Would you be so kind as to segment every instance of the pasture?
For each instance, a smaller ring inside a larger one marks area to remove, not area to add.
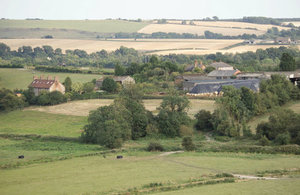
[[[58,76],[60,83],[64,81],[66,77],[70,77],[73,83],[78,82],[89,82],[95,79],[101,78],[101,75],[87,74],[64,73],[58,73],[42,72],[30,69],[18,69],[4,68],[0,68],[0,88],[5,87],[3,88],[14,89],[27,89],[29,84],[32,82],[33,78],[34,74],[35,75],[39,76],[44,75],[44,77],[51,76],[54,78],[54,76]]]

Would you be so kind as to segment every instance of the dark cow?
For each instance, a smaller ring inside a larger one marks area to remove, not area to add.
[[[18,156],[19,159],[23,159],[24,157],[24,155],[22,155]]]
[[[118,155],[117,158],[118,159],[122,159],[124,157],[122,155]]]

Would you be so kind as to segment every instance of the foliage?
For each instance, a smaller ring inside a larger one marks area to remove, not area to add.
[[[279,144],[288,144],[289,142],[293,143],[297,143],[297,137],[300,131],[300,115],[293,112],[294,111],[282,109],[276,109],[271,115],[268,122],[264,122],[260,123],[257,127],[257,134],[261,136],[266,136],[269,140],[274,141]]]
[[[195,150],[196,147],[195,146],[193,142],[191,137],[184,137],[182,141],[182,145],[186,151],[191,151]]]
[[[92,82],[88,82],[83,84],[83,89],[84,93],[89,93],[93,92],[93,91],[95,87],[95,86]]]
[[[195,118],[197,121],[195,125],[196,129],[199,130],[205,131],[209,131],[213,130],[213,125],[211,121],[212,120],[212,116],[210,112],[211,111],[201,110],[195,115]]]
[[[267,146],[270,145],[270,140],[267,140],[269,139],[265,136],[262,136],[259,141],[259,144],[263,146]]]
[[[72,82],[70,77],[66,77],[64,83],[63,83],[65,87],[65,91],[66,93],[71,91],[72,89]]]
[[[67,101],[67,99],[61,92],[57,91],[49,92],[51,93],[44,91],[46,92],[42,92],[38,97],[37,95],[37,104],[40,105],[44,106],[47,105],[54,105],[62,103]]]
[[[121,76],[125,75],[125,71],[126,71],[124,67],[122,65],[118,64],[116,64],[115,67],[114,74],[117,76]]]
[[[150,142],[147,148],[147,151],[164,151],[164,147],[158,142]]]
[[[24,107],[25,106],[25,102],[23,98],[22,97],[18,97],[15,93],[8,89],[3,88],[1,89],[0,90],[0,112],[5,111],[9,111],[17,109],[20,109]]]
[[[294,71],[296,68],[296,64],[295,60],[291,55],[287,53],[283,53],[281,58],[280,61],[280,65],[279,63],[280,70],[285,71]]]
[[[84,131],[81,136],[84,141],[90,143],[97,143],[101,145],[105,146],[109,148],[116,148],[121,147],[123,141],[129,139],[131,135],[130,124],[126,117],[128,112],[125,108],[120,105],[112,105],[106,106],[101,107],[96,110],[91,112],[88,118],[88,125],[84,126]]]
[[[104,79],[102,85],[102,89],[108,92],[112,93],[116,92],[117,88],[117,84],[112,78],[108,77]]]

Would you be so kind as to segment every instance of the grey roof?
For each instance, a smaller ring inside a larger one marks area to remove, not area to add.
[[[258,79],[255,79],[251,80],[246,80],[248,81],[240,80],[236,80],[224,82],[214,83],[200,83],[196,85],[195,86],[190,92],[190,93],[194,94],[211,93],[220,93],[220,91],[222,91],[223,86],[232,86],[238,89],[239,89],[242,87],[246,87],[254,91],[259,91],[259,86],[260,80]]]
[[[206,76],[211,77],[221,77],[225,76],[229,77],[234,75],[238,70],[215,70],[211,72]]]
[[[226,63],[222,62],[215,62],[209,65],[217,69],[219,68],[226,67],[232,67],[232,66]]]
[[[185,70],[186,71],[193,71],[195,67],[195,65],[190,65],[186,67]],[[197,64],[196,67],[201,68],[205,65],[199,64]]]
[[[198,74],[190,74],[188,75],[184,75],[176,77],[176,78],[180,78],[186,81],[195,80],[200,80],[198,81],[203,80],[210,80],[214,78],[212,78]]]

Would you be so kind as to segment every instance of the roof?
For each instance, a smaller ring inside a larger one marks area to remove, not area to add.
[[[196,67],[201,68],[205,66],[202,64],[197,64],[195,68],[195,65],[190,65],[185,68],[185,71],[193,71]]]
[[[226,67],[232,67],[232,66],[226,63],[222,62],[215,62],[209,65],[217,69],[219,68]]]
[[[128,77],[131,78],[133,77],[127,76],[115,76],[113,77],[112,77],[114,81],[119,82],[120,82],[128,78]],[[107,77],[103,77],[97,80],[98,81],[102,81]]]
[[[55,82],[55,80],[38,79],[35,79],[30,85],[30,87],[36,88],[49,89]]]
[[[225,76],[229,77],[234,75],[238,72],[240,71],[238,70],[215,70],[211,72],[206,76],[211,77],[221,77]]]
[[[232,86],[238,89],[239,89],[242,87],[246,87],[254,91],[258,91],[259,90],[259,86],[260,80],[259,79],[255,79],[251,80],[246,80],[248,81],[240,80],[234,80],[225,82],[213,83],[202,83],[195,85],[195,87],[189,92],[193,94],[210,93],[214,93],[216,92],[218,93],[223,90],[221,89],[225,86]]]
[[[187,74],[189,75],[184,75],[176,77],[176,79],[182,79],[186,81],[195,80],[209,80],[214,79],[203,75],[197,74]]]

